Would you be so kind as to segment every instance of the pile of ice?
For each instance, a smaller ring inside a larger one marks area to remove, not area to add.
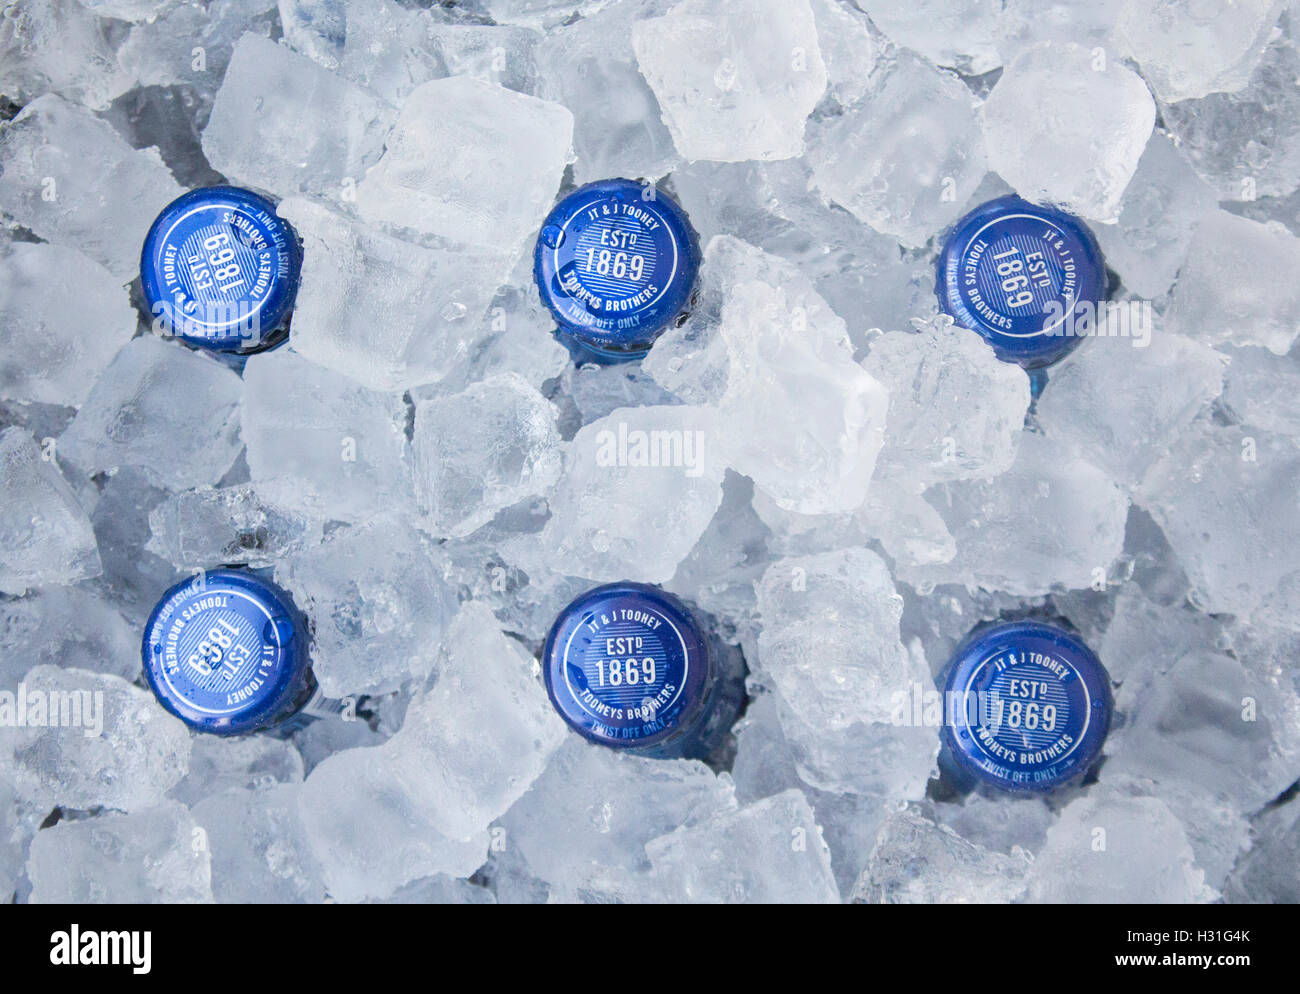
[[[1300,806],[1287,798],[1300,773],[1300,213],[1300,12],[1276,0],[952,3],[887,0],[279,0],[21,0],[0,21],[0,329],[0,897],[27,900],[887,901],[1296,900],[1300,892]],[[533,656],[558,609],[587,586],[623,578],[661,583],[709,612],[748,659],[750,698],[728,769],[626,756],[583,744],[550,711]],[[1045,799],[952,793],[936,775],[937,732],[900,723],[977,621],[1030,610],[1067,617],[1097,649],[1114,677],[1119,714],[1098,778]],[[288,739],[195,737],[156,706],[140,680],[138,630],[159,593],[188,572],[223,562],[270,570],[313,618],[315,671],[329,693],[353,699],[353,721],[317,722]],[[540,218],[573,185],[612,175],[652,178],[683,203],[707,247],[695,309],[637,365],[574,368],[532,290],[529,252]],[[1122,305],[1032,399],[1027,376],[935,312],[932,263],[946,227],[977,203],[1010,190],[1077,211],[1099,235]],[[129,307],[140,241],[156,211],[186,188],[226,180],[274,195],[305,241],[305,273],[287,349],[226,361],[152,335]],[[645,466],[626,441],[654,431],[692,440],[682,465]]]

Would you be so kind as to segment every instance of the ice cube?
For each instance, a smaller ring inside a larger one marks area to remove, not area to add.
[[[883,440],[888,391],[854,361],[844,324],[808,286],[796,284],[788,288],[754,280],[734,287],[722,311],[718,333],[730,354],[726,389],[718,403],[717,441],[721,459],[738,472],[744,473],[782,508],[810,515],[853,510],[864,502]]]
[[[470,250],[455,246],[431,249],[396,239],[333,212],[312,201],[296,198],[282,202],[279,211],[303,237],[305,256],[302,286],[298,296],[293,327],[293,349],[315,363],[349,376],[374,390],[400,390],[440,380],[469,357],[482,332],[481,319],[512,266],[512,258],[494,249]]]
[[[815,20],[808,0],[788,0],[783,4],[758,7],[740,0],[684,0],[666,15],[635,22],[631,31],[639,68],[655,94],[677,149],[688,159],[727,161],[786,159],[803,153],[805,121],[827,88],[827,74],[819,49]]]
[[[358,520],[369,517],[379,505],[400,506],[414,502],[407,464],[406,408],[399,395],[372,391],[344,375],[317,366],[293,350],[282,349],[250,361],[245,370],[241,426],[253,485],[285,478],[301,481],[306,491],[297,510],[306,516],[318,509],[327,518]],[[287,484],[273,484],[273,488],[290,499],[293,491]]]
[[[878,231],[895,236],[908,247],[919,247],[956,218],[986,172],[984,146],[973,96],[955,75],[938,69],[910,53],[902,52],[891,62],[878,68],[869,97],[837,118],[828,118],[811,130],[809,158],[818,190]]]
[[[1017,367],[1001,362],[983,339],[943,317],[922,324],[918,331],[897,331],[874,337],[862,366],[889,391],[884,445],[877,463],[877,477],[918,492],[925,487],[940,481],[995,477],[1009,468],[1014,460],[1030,398],[1029,382]]]
[[[1198,176],[1184,156],[1166,135],[1157,131],[1149,141],[1122,199],[1117,225],[1097,225],[1094,230],[1108,265],[1119,273],[1126,288],[1136,295],[1152,298],[1162,297],[1170,288],[1186,255],[1193,231],[1200,220],[1218,205],[1214,191]]]
[[[542,533],[510,544],[507,558],[531,575],[544,576],[560,567],[567,573],[602,581],[617,581],[634,575],[640,581],[653,583],[667,581],[708,525],[720,503],[722,472],[715,449],[721,444],[714,421],[707,409],[685,406],[623,408],[581,429],[568,446],[563,474],[549,497],[551,517]]]
[[[298,798],[301,788],[296,784],[280,784],[259,790],[233,789],[212,795],[194,806],[193,818],[201,828],[211,855],[211,882],[214,899],[222,903],[321,903],[326,892],[319,868],[306,843],[299,817]]]
[[[37,833],[31,847],[27,873],[32,883],[31,904],[177,904],[212,903],[209,851],[201,844],[202,834],[190,812],[180,803],[166,802],[158,806],[129,814],[112,813],[81,821],[65,821]]]
[[[811,807],[801,791],[789,790],[735,811],[723,812],[697,825],[683,826],[646,844],[646,850],[666,900],[695,903],[836,903],[841,899],[831,869],[829,853]]]
[[[132,682],[141,672],[140,633],[137,627],[128,623],[113,606],[87,589],[73,586],[46,588],[19,599],[6,599],[0,603],[0,631],[5,632],[5,642],[0,647],[0,688],[12,690],[32,666],[40,664],[113,674]]]
[[[91,522],[55,463],[53,439],[39,446],[25,428],[13,427],[0,433],[0,466],[3,467],[0,536],[6,554],[0,569],[0,592],[21,594],[30,587],[71,582],[101,574],[101,563]]]
[[[1295,316],[1300,304],[1300,291],[1292,277],[1300,265],[1300,240],[1276,223],[1265,224],[1218,209],[1206,215],[1195,230],[1171,297],[1168,319],[1171,329],[1211,344],[1260,345],[1281,356],[1287,352],[1300,334],[1300,325]]]
[[[917,2],[894,0],[858,0],[857,4],[871,19],[874,24],[900,46],[916,51],[938,65],[957,69],[965,75],[974,76],[989,72],[1001,64],[997,46],[1001,26],[999,7],[976,0],[921,0]]]
[[[239,454],[239,426],[240,378],[230,367],[179,344],[147,334],[132,340],[122,348],[92,387],[89,397],[57,444],[58,456],[87,476],[128,466],[138,468],[159,487],[177,490],[218,483]]]
[[[1222,391],[1224,361],[1208,346],[1156,327],[1149,329],[1146,348],[1134,349],[1140,339],[1102,338],[1084,344],[1051,373],[1051,387],[1043,393],[1038,406],[1038,422],[1049,439],[1072,447],[1128,490],[1137,486],[1171,441]]]
[[[1292,436],[1300,436],[1300,411],[1294,401],[1300,395],[1300,364],[1292,357],[1280,359],[1263,348],[1220,349],[1229,359],[1223,402],[1243,423],[1269,431]]]
[[[1004,903],[1013,901],[1023,892],[1032,858],[1020,848],[1009,854],[996,853],[962,838],[950,828],[930,820],[915,805],[891,815],[879,832],[877,844],[850,897],[856,903],[905,904],[933,904]]]
[[[0,691],[0,709],[9,711],[0,734],[6,752],[12,751],[12,776],[21,796],[47,808],[59,805],[80,810],[100,806],[133,811],[160,803],[169,789],[185,775],[190,751],[190,734],[184,725],[161,708],[153,695],[113,675],[40,664],[27,673],[15,690]]]
[[[356,192],[357,210],[365,220],[390,224],[514,258],[551,205],[570,154],[574,118],[565,107],[469,77],[452,77],[423,83],[407,96],[382,158],[367,172]]]
[[[203,568],[213,563],[238,563],[264,567],[320,541],[324,514],[308,494],[300,493],[291,481],[263,481],[258,484],[242,484],[218,489],[201,488],[176,494],[149,512],[150,536],[146,549],[184,571]]]
[[[637,69],[631,42],[632,25],[639,19],[667,5],[659,0],[636,0],[552,30],[537,49],[543,95],[566,106],[574,114],[574,180],[580,184],[611,177],[658,178],[671,171],[679,158],[653,92]]]
[[[383,152],[385,139],[396,117],[396,110],[376,95],[283,46],[252,32],[243,35],[236,43],[202,137],[203,150],[212,166],[232,181],[283,196],[304,192],[338,201],[355,196],[355,184]]]
[[[614,4],[617,0],[486,0],[486,6],[491,18],[502,23],[524,24],[535,27],[554,27],[580,17],[585,18],[598,14],[601,10]]]
[[[898,578],[926,589],[937,583],[955,583],[1032,597],[1056,588],[1082,589],[1104,579],[1122,549],[1128,508],[1128,498],[1102,470],[1039,434],[1023,433],[1015,463],[1007,472],[989,481],[955,481],[929,490],[927,499],[942,515],[956,541],[957,555],[948,563],[899,567]]]
[[[1292,439],[1241,427],[1220,427],[1203,420],[1180,434],[1146,478],[1136,499],[1159,523],[1192,582],[1194,601],[1203,611],[1249,615],[1296,567],[1291,551],[1300,539],[1300,506],[1296,503],[1294,481],[1300,473],[1300,449]]]
[[[292,742],[264,735],[233,737],[194,735],[187,774],[171,790],[168,796],[192,807],[205,798],[230,790],[264,789],[276,784],[300,784],[304,776],[304,761]]]
[[[1046,842],[1036,855],[1030,874],[1028,897],[1032,902],[1077,904],[1138,902],[1154,904],[1212,902],[1217,894],[1204,883],[1204,873],[1197,867],[1183,825],[1157,796],[1133,796],[1126,790],[1114,789],[1081,795],[1065,807],[1058,822],[1048,830]]]
[[[118,51],[118,61],[142,87],[183,85],[202,93],[207,107],[223,79],[237,40],[250,31],[264,37],[271,36],[275,10],[274,0],[215,0],[206,4],[186,2],[169,7],[156,17],[134,23]]]
[[[1227,5],[1205,5],[1192,0],[1169,0],[1155,5],[1146,0],[1128,0],[1119,14],[1114,31],[1122,53],[1136,60],[1159,100],[1170,103],[1218,92],[1236,92],[1245,87],[1284,5],[1283,0],[1239,0]]]
[[[506,847],[519,849],[532,872],[551,884],[552,897],[569,900],[629,899],[645,885],[637,879],[650,867],[643,847],[651,839],[736,807],[732,784],[697,761],[647,759],[596,746],[570,735],[529,790],[502,818]]]
[[[1116,218],[1124,191],[1132,177],[1155,124],[1155,105],[1142,79],[1115,59],[1107,60],[1104,50],[1090,50],[1076,44],[1045,43],[1023,52],[1006,68],[984,104],[984,135],[989,165],[1028,200],[1053,202],[1087,218],[1107,221]]]
[[[154,149],[133,150],[107,122],[54,94],[47,94],[29,102],[11,122],[0,126],[0,207],[45,240],[75,248],[106,267],[118,280],[127,281],[138,275],[141,243],[159,211],[183,192]],[[95,169],[85,169],[86,162],[95,162]]]
[[[869,78],[875,66],[881,44],[873,34],[868,21],[857,8],[832,0],[810,0],[817,27],[820,49],[826,67],[831,93],[839,103],[846,106],[856,102],[870,90]]]
[[[6,351],[0,361],[0,395],[13,400],[76,407],[84,402],[97,376],[136,330],[137,316],[118,277],[75,249],[55,244],[14,242],[0,262],[6,275],[0,290],[0,318],[9,333]]]
[[[792,710],[807,724],[829,731],[842,730],[858,722],[888,722],[897,705],[896,697],[911,695],[914,683],[928,682],[928,671],[918,670],[898,637],[902,603],[884,560],[868,549],[852,548],[810,557],[779,559],[772,563],[757,586],[757,610],[763,627],[758,639],[759,657],[750,663],[761,668]]]
[[[518,374],[508,373],[482,381],[457,394],[427,399],[417,405],[412,445],[418,498],[434,534],[464,537],[488,522],[497,512],[528,497],[545,493],[559,478],[562,453],[556,408]],[[465,425],[475,425],[472,435],[464,435]]]
[[[1233,93],[1214,93],[1199,100],[1188,100],[1162,108],[1162,120],[1193,165],[1223,199],[1250,201],[1263,196],[1287,196],[1300,185],[1300,88],[1294,84],[1300,73],[1300,55],[1293,37],[1282,36],[1271,42],[1245,88]]]
[[[22,104],[49,92],[58,92],[72,100],[94,109],[101,109],[132,86],[133,78],[115,58],[113,27],[76,0],[30,0],[22,5],[11,5],[6,8],[4,29],[0,31],[0,92]]]
[[[395,690],[409,679],[426,677],[434,665],[444,625],[455,600],[444,579],[445,558],[429,540],[399,516],[381,514],[359,525],[334,529],[324,542],[278,562],[275,576],[293,596],[295,603],[313,622],[312,666],[323,692],[332,697]]]

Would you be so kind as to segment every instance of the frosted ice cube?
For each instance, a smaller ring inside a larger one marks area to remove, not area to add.
[[[697,903],[836,903],[841,899],[831,869],[829,853],[811,807],[801,791],[789,790],[735,811],[725,812],[695,826],[685,826],[646,844],[646,851],[667,900]]]
[[[241,384],[238,374],[213,358],[152,335],[142,335],[123,347],[92,387],[90,395],[58,443],[58,456],[87,475],[128,466],[138,468],[159,487],[176,490],[214,484],[228,471],[239,453],[239,408]]]
[[[446,619],[455,600],[444,579],[445,559],[430,540],[400,517],[379,515],[358,526],[334,529],[324,542],[278,562],[275,575],[313,622],[312,666],[323,692],[332,697],[394,690],[410,679],[427,677],[433,666]]]
[[[338,0],[278,0],[277,6],[285,40],[297,51],[330,70],[338,69],[353,20],[349,5]],[[351,5],[360,15],[355,19],[364,20],[363,5]]]
[[[535,663],[521,645],[503,635],[491,613],[481,605],[465,606],[449,631],[437,682],[410,705],[401,730],[382,746],[338,752],[319,765],[307,779],[299,802],[311,848],[322,864],[331,894],[344,900],[386,896],[404,883],[436,872],[468,877],[486,858],[489,840],[487,827],[526,792],[565,737],[565,727],[551,707],[535,671]]]
[[[486,0],[487,10],[494,20],[504,23],[511,23],[550,28],[574,19],[575,15],[585,18],[598,14],[601,10],[614,4],[617,0]]]
[[[581,184],[613,176],[657,178],[669,172],[679,159],[653,92],[637,69],[631,43],[633,20],[666,5],[658,0],[627,3],[552,30],[539,47],[537,55],[543,96],[566,105],[574,115],[574,181]]]
[[[1118,62],[1079,45],[1047,43],[1025,51],[1006,68],[983,105],[984,133],[989,165],[1028,200],[1055,202],[1082,216],[1103,221],[1113,219],[1153,129],[1156,108],[1142,78]]]
[[[455,246],[431,250],[385,235],[303,198],[283,201],[278,210],[303,237],[305,255],[303,277],[293,324],[293,349],[315,363],[349,376],[375,390],[400,390],[440,380],[468,357],[482,333],[481,319],[499,286],[511,271],[512,258],[496,250],[469,250]]]
[[[808,514],[853,510],[864,502],[883,440],[888,391],[854,361],[844,324],[811,289],[796,285],[789,289],[757,281],[735,286],[722,311],[718,333],[730,354],[726,389],[718,403],[717,433],[721,459],[753,481],[782,508]]]
[[[300,784],[304,775],[304,761],[291,741],[260,735],[240,737],[224,737],[212,735],[194,735],[187,774],[170,791],[168,796],[192,807],[205,798],[233,789],[247,790],[268,788],[276,784]]]
[[[866,18],[854,7],[832,0],[810,0],[817,27],[820,50],[826,67],[831,93],[840,104],[847,105],[854,103],[870,90],[869,77],[875,67],[880,44],[872,31]]]
[[[161,86],[184,85],[202,93],[209,106],[212,95],[221,84],[236,42],[242,35],[251,31],[264,37],[270,37],[275,11],[274,0],[213,0],[208,4],[183,3],[169,7],[156,17],[134,23],[118,51],[118,61],[141,86]]]
[[[93,382],[119,348],[133,336],[138,319],[118,278],[75,249],[53,244],[14,242],[0,261],[5,277],[0,287],[0,318],[8,332],[8,344],[0,365],[0,395],[13,400],[77,407],[84,402]],[[77,288],[75,293],[66,292],[69,286]]]
[[[1028,900],[1047,903],[1184,903],[1213,901],[1217,894],[1204,883],[1204,872],[1197,867],[1183,826],[1159,797],[1131,796],[1126,790],[1097,791],[1078,797],[1063,809],[1059,821],[1047,831],[1047,840],[1036,855],[1029,877]]]
[[[1191,0],[1169,0],[1155,5],[1146,0],[1129,0],[1120,11],[1114,32],[1122,53],[1136,60],[1159,100],[1167,102],[1203,97],[1212,92],[1235,92],[1245,87],[1284,5],[1283,0],[1241,0],[1225,5],[1204,5]]]
[[[899,45],[914,50],[938,65],[955,68],[967,75],[979,75],[997,68],[1001,63],[996,46],[1000,31],[1000,9],[981,0],[921,0],[917,2],[894,0],[857,0],[857,4],[872,20],[875,25]]]
[[[842,730],[858,722],[887,722],[896,707],[895,696],[910,694],[915,683],[927,681],[929,672],[916,669],[898,634],[903,604],[884,561],[870,549],[852,548],[816,556],[775,560],[757,586],[757,609],[762,625],[757,663],[793,711],[807,724],[829,731]]]
[[[330,896],[339,901],[354,902],[372,898],[385,898],[410,881],[439,872],[466,878],[486,861],[490,839],[486,829],[467,841],[448,839],[439,832],[432,819],[439,804],[396,771],[384,746],[340,750],[325,759],[310,773],[299,794],[299,814],[311,853],[318,862]]]
[[[0,692],[0,709],[9,711],[0,734],[6,752],[12,750],[12,775],[20,795],[47,808],[59,805],[82,810],[102,805],[127,811],[160,803],[168,790],[186,774],[191,735],[183,724],[160,707],[153,695],[116,676],[41,664],[30,670],[15,689]]]
[[[1300,449],[1292,439],[1241,427],[1221,427],[1202,421],[1180,434],[1146,478],[1136,500],[1149,511],[1161,527],[1192,582],[1194,602],[1204,611],[1248,615],[1296,568],[1291,552],[1300,536],[1300,508],[1295,501],[1294,482],[1300,472]]]
[[[356,190],[357,211],[368,221],[383,222],[500,253],[513,259],[551,205],[570,154],[573,120],[568,108],[468,77],[452,77],[423,83],[407,96],[382,158],[368,171]]]
[[[732,161],[793,158],[803,152],[804,123],[827,87],[827,74],[819,49],[815,20],[808,0],[788,0],[783,4],[758,7],[740,0],[684,0],[665,16],[635,22],[631,35],[640,70],[655,94],[677,149],[687,158]]]
[[[1281,356],[1287,352],[1300,334],[1300,324],[1295,317],[1300,301],[1300,289],[1292,277],[1300,266],[1300,240],[1275,223],[1265,224],[1218,209],[1206,215],[1195,231],[1171,298],[1168,319],[1171,329],[1211,344],[1260,345]]]
[[[878,71],[869,97],[840,116],[827,119],[811,131],[809,157],[816,185],[821,192],[879,231],[895,236],[909,247],[918,247],[957,217],[986,172],[984,144],[972,94],[955,75],[938,69],[906,51]]]
[[[880,831],[877,844],[850,897],[855,903],[920,904],[1004,903],[1015,900],[1023,890],[1032,860],[1023,850],[1015,849],[1010,855],[994,852],[966,840],[951,829],[930,820],[914,805],[890,816]]]
[[[1135,488],[1166,447],[1222,390],[1224,362],[1220,356],[1207,346],[1156,327],[1150,330],[1145,349],[1133,349],[1139,339],[1106,338],[1088,342],[1052,371],[1051,387],[1043,393],[1037,408],[1039,424],[1049,439],[1076,448],[1082,455],[1127,489]]]
[[[1024,432],[1015,462],[1007,472],[989,481],[955,481],[931,490],[926,498],[941,513],[956,541],[957,555],[948,563],[899,567],[899,578],[915,585],[950,583],[1001,590],[1023,596],[1045,593],[1054,588],[1079,589],[1089,587],[1107,572],[1122,550],[1128,507],[1126,495],[1099,468],[1040,435]]]
[[[30,101],[12,121],[0,126],[0,207],[29,229],[50,242],[75,248],[106,267],[118,280],[131,280],[139,271],[140,248],[148,229],[160,210],[183,192],[154,149],[133,150],[106,121],[52,93]],[[84,168],[87,162],[95,162],[95,169]]]
[[[251,32],[238,39],[202,136],[203,150],[212,166],[232,181],[283,196],[303,192],[339,200],[354,195],[354,185],[383,152],[384,142],[397,112],[382,99],[283,46]]]
[[[418,499],[434,534],[464,537],[491,520],[497,512],[530,496],[544,494],[558,479],[561,469],[561,443],[555,407],[520,376],[510,373],[479,382],[456,394],[424,400],[417,405],[412,446]],[[465,435],[465,425],[475,425],[473,433]]]
[[[7,599],[0,603],[0,631],[5,632],[5,641],[0,646],[0,688],[13,690],[31,667],[38,664],[80,669],[116,675],[130,681],[140,674],[140,632],[106,601],[83,587],[49,587],[19,599]]]
[[[101,563],[90,521],[53,459],[54,445],[38,446],[26,429],[14,426],[0,433],[0,509],[0,542],[6,551],[0,570],[0,592],[21,594],[30,587],[71,582],[101,574]]]
[[[445,24],[430,22],[426,28],[427,35],[436,47],[447,76],[472,78],[523,93],[533,93],[537,86],[539,76],[534,55],[543,35],[532,29],[506,25],[464,24]]]
[[[1015,457],[1030,399],[1029,382],[1017,367],[1001,362],[983,339],[943,317],[923,324],[918,332],[893,332],[874,337],[861,365],[889,391],[884,445],[877,463],[877,475],[918,489],[945,480],[994,477],[1009,468]]]
[[[150,534],[146,549],[184,571],[207,567],[213,563],[240,563],[264,567],[321,540],[323,515],[307,493],[291,492],[295,486],[289,481],[263,481],[258,484],[242,484],[218,489],[202,488],[177,494],[152,509],[149,514]]]
[[[53,91],[94,109],[101,109],[132,86],[133,78],[115,59],[113,34],[109,25],[76,0],[31,0],[5,8],[5,27],[0,32],[0,92],[23,103]]]
[[[65,821],[37,833],[31,847],[27,873],[32,883],[31,904],[187,904],[212,902],[209,851],[200,843],[201,831],[191,814],[182,804],[169,802],[131,814],[112,813],[80,821]]]
[[[1108,265],[1119,273],[1126,288],[1137,295],[1156,299],[1168,292],[1186,255],[1193,231],[1199,221],[1218,205],[1214,191],[1202,180],[1170,139],[1158,131],[1150,139],[1121,202],[1117,225],[1096,225],[1094,230]]]
[[[1114,23],[1125,0],[1095,0],[1087,4],[1079,4],[1071,0],[1002,0],[996,43],[1004,63],[1011,61],[1023,51],[1045,41],[1072,42],[1092,48],[1108,45]]]
[[[1263,348],[1221,349],[1229,360],[1224,391],[1222,397],[1223,403],[1246,424],[1282,434],[1300,437],[1300,411],[1294,401],[1300,394],[1300,364],[1293,358],[1280,359]]]
[[[1199,100],[1190,100],[1162,107],[1162,120],[1194,166],[1225,200],[1253,200],[1257,197],[1288,195],[1300,185],[1300,89],[1294,83],[1300,72],[1300,56],[1293,38],[1281,37],[1271,43],[1244,89],[1234,93],[1215,93]]]
[[[285,477],[301,481],[309,492],[300,511],[309,513],[317,506],[329,518],[355,521],[372,515],[378,506],[412,504],[413,496],[407,465],[406,408],[399,395],[372,391],[344,375],[319,367],[291,349],[282,349],[250,361],[245,370],[241,427],[250,474],[255,485]],[[287,496],[292,492],[282,483],[278,490]]]
[[[212,795],[193,807],[193,818],[203,830],[203,838],[211,853],[211,882],[214,899],[222,903],[319,903],[326,895],[318,866],[307,845],[299,819],[298,802],[299,784],[280,784],[259,790],[233,789]]]
[[[512,545],[508,558],[529,573],[544,576],[562,565],[563,572],[604,582],[633,577],[651,583],[667,581],[708,525],[720,503],[723,471],[715,450],[720,443],[714,420],[706,409],[686,406],[622,408],[582,428],[568,446],[563,474],[549,497],[551,517],[542,533]]]
[[[736,806],[732,784],[697,761],[647,759],[592,745],[570,735],[529,790],[502,818],[507,846],[520,849],[531,871],[552,885],[552,898],[573,899],[631,898],[642,884],[635,879],[649,868],[644,849],[645,843],[682,825],[689,825]]]

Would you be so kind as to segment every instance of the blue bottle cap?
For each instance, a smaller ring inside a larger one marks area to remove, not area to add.
[[[535,248],[534,275],[542,301],[550,309],[560,329],[583,345],[599,361],[616,361],[639,358],[659,334],[688,306],[698,273],[700,254],[698,239],[685,213],[672,199],[650,186],[622,178],[588,184],[565,197],[544,221]]]
[[[979,333],[992,345],[999,358],[1031,368],[1049,365],[1081,343],[1074,318],[1084,305],[1096,306],[1106,294],[1107,279],[1100,249],[1090,230],[1078,218],[1053,208],[1032,204],[1013,194],[987,202],[964,217],[950,234],[937,261],[936,295],[942,309],[960,325]]]
[[[266,349],[282,340],[299,285],[302,257],[297,235],[268,199],[246,190],[225,185],[194,190],[176,199],[161,212],[146,236],[141,255],[141,288],[150,316],[162,319],[165,331],[195,345],[218,351],[247,353]]]
[[[1076,636],[1056,626],[1025,620],[997,624],[974,631],[954,653],[945,687],[944,743],[957,764],[986,784],[1012,791],[1046,791],[1089,770],[1100,751],[1109,728],[1113,704],[1109,677],[1095,654]]]
[[[151,689],[166,709],[198,731],[234,735],[271,726],[301,705],[312,689],[305,625],[286,593],[253,573],[220,568],[196,576],[169,589],[152,612],[145,628],[142,644],[143,670]]]
[[[710,681],[711,662],[705,639],[687,607],[675,597],[652,585],[626,582],[599,586],[580,596],[563,610],[549,633],[541,656],[547,691],[554,706],[567,723],[589,741],[618,748],[651,748],[688,729],[701,710]]]

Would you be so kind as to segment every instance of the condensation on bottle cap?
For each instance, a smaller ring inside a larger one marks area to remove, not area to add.
[[[222,569],[203,572],[167,590],[144,626],[142,661],[146,679],[162,706],[195,729],[215,734],[239,734],[269,727],[291,714],[312,689],[305,625],[285,591],[253,573],[238,570]]]
[[[936,293],[940,306],[958,324],[984,336],[1001,359],[1033,369],[1055,363],[1085,338],[1106,291],[1107,279],[1100,248],[1090,230],[1078,218],[1054,208],[1032,204],[1015,195],[990,200],[961,219],[949,235],[937,261]]]
[[[275,204],[250,191],[224,185],[191,190],[163,209],[147,234],[141,253],[141,285],[145,307],[164,333],[214,351],[248,353],[260,351],[282,342],[298,289],[302,265],[301,247],[294,229],[276,213]]]
[[[589,184],[566,196],[543,222],[535,249],[534,274],[542,301],[550,309],[561,331],[579,343],[592,359],[609,362],[640,358],[660,334],[689,306],[701,260],[698,239],[685,213],[673,200],[650,185],[624,179],[612,179]]]
[[[710,660],[706,640],[688,608],[677,598],[651,585],[627,582],[596,587],[576,599],[563,610],[548,635],[541,659],[546,686],[555,709],[574,730],[590,741],[617,748],[640,748],[658,745],[688,727],[701,709],[710,680]]]
[[[954,652],[945,686],[943,737],[956,763],[986,784],[1012,791],[1047,791],[1087,771],[1099,755],[1110,725],[1113,706],[1109,677],[1095,654],[1075,635],[1057,626],[1025,620],[1001,623],[977,630]]]

